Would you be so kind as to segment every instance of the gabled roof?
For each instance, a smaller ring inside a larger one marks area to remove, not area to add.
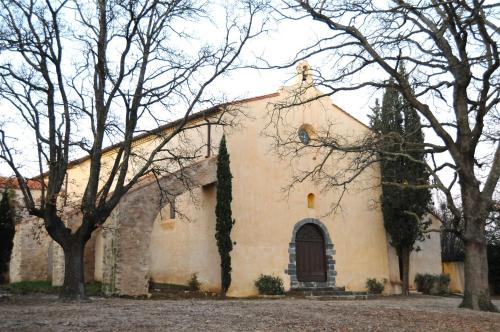
[[[217,105],[207,109],[191,114],[187,119],[188,123],[192,121],[198,120],[217,113],[223,108],[228,106],[242,104],[255,101],[276,97],[280,95],[279,91],[274,93],[248,98],[238,100]],[[154,129],[138,135],[133,138],[134,142],[144,139],[151,136],[160,134],[166,130],[174,128],[184,120],[184,118],[180,118],[164,125],[158,127]],[[91,158],[88,154],[86,156],[73,160],[68,163],[68,169],[83,162]],[[122,142],[107,146],[109,147],[103,148],[101,153],[104,154],[113,150],[119,147]],[[33,178],[36,179],[41,177],[39,175]],[[49,173],[45,173],[41,175],[44,176]]]
[[[221,109],[228,106],[242,104],[262,100],[279,96],[280,92],[273,93],[247,98],[221,104],[212,107],[192,114],[188,116],[187,123],[197,120],[202,119],[215,114],[221,111]],[[147,138],[151,136],[160,134],[166,130],[174,128],[182,122],[185,118],[180,118],[178,119],[138,135],[133,138],[134,142]],[[87,155],[73,160],[68,163],[68,168],[71,168],[91,158]],[[337,105],[332,103],[333,106],[363,126],[371,130],[368,126],[347,112]],[[122,142],[120,142],[103,148],[101,153],[104,154],[118,148]],[[32,179],[39,179],[41,176],[37,176]],[[40,182],[35,181],[38,185],[41,186]],[[42,177],[46,175],[47,173],[43,173]]]

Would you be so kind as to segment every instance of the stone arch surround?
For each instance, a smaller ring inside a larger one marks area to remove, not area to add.
[[[158,181],[150,180],[139,183],[124,196],[103,227],[104,248],[103,261],[103,284],[105,293],[110,294],[135,296],[148,295],[150,272],[150,250],[151,236],[154,222],[163,207],[167,202],[161,199],[160,187],[171,196],[180,195],[189,188],[198,187],[216,182],[216,158],[211,158],[195,164],[182,170],[182,177],[175,174],[162,178]]]
[[[337,282],[335,281],[337,273],[335,270],[335,261],[333,257],[335,254],[334,245],[329,235],[329,233],[325,225],[320,220],[312,218],[305,218],[295,224],[292,234],[292,238],[288,248],[289,258],[288,268],[284,272],[290,276],[290,285],[291,289],[302,288],[312,288],[335,287]],[[296,259],[296,236],[299,229],[306,224],[313,224],[319,227],[323,235],[325,243],[327,276],[326,282],[301,282],[297,280]]]

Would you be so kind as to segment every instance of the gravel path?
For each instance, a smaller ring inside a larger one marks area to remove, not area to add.
[[[47,295],[33,295],[15,296],[0,298],[0,331],[154,331],[330,331],[334,330],[347,331],[500,331],[500,314],[477,312],[456,308],[460,300],[456,298],[448,298],[424,296],[413,296],[409,298],[391,297],[365,301],[321,301],[298,299],[258,300],[135,300],[112,298],[94,298],[88,302],[60,302],[56,297]],[[496,300],[496,305],[500,307],[500,301]]]

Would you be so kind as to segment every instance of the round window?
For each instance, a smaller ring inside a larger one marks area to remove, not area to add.
[[[314,130],[311,125],[307,124],[303,124],[298,130],[298,137],[301,142],[306,145],[310,143],[311,139],[313,139],[315,138],[315,134]]]
[[[308,144],[310,141],[310,137],[308,133],[304,128],[300,128],[298,134],[300,141],[304,144]]]

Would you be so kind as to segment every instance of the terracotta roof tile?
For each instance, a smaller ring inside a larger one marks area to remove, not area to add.
[[[15,189],[19,189],[19,183],[16,177],[8,177],[0,176],[0,188]],[[42,184],[40,181],[32,180],[27,180],[28,187],[33,190],[41,190],[42,188]]]

